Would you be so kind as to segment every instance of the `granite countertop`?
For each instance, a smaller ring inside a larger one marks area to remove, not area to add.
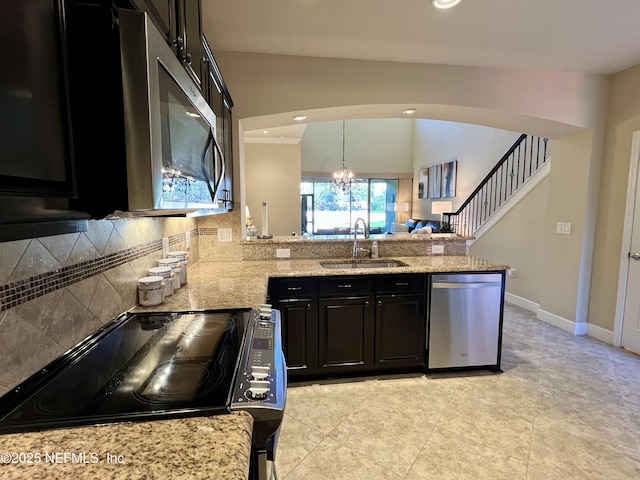
[[[346,275],[425,273],[448,272],[500,271],[509,269],[507,265],[497,264],[472,256],[434,256],[392,257],[407,264],[407,267],[353,269],[327,269],[322,267],[318,259],[247,260],[241,261],[200,261],[188,267],[188,282],[160,305],[151,307],[136,307],[133,311],[180,311],[218,309],[253,308],[266,301],[268,278],[273,277],[327,276]],[[346,261],[342,259],[323,259],[323,261]],[[379,260],[390,260],[388,257]]]
[[[2,449],[0,467],[0,479],[87,479],[108,478],[114,480],[147,478],[160,479],[207,479],[246,480],[248,476],[252,436],[253,418],[247,411],[215,416],[127,423],[1,435]]]

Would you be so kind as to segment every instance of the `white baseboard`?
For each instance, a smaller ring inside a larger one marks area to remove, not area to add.
[[[596,325],[588,324],[587,327],[587,335],[608,344],[613,345],[613,331],[605,329]]]
[[[537,314],[537,318],[542,321],[556,327],[575,335],[581,335],[586,334],[586,323],[577,324],[577,323],[541,309],[538,309]]]
[[[601,341],[608,344],[613,345],[613,331],[605,329],[596,325],[583,322],[578,323],[564,318],[546,311],[539,308],[539,304],[516,295],[505,292],[505,301],[518,306],[536,314],[536,317],[540,320],[574,335],[585,335]]]
[[[537,313],[539,309],[539,304],[518,296],[505,291],[505,301],[511,303],[527,310],[533,313]]]

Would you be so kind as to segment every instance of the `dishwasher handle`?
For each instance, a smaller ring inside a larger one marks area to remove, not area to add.
[[[432,284],[432,288],[437,289],[472,289],[476,288],[499,287],[503,286],[501,282],[471,282],[467,283],[463,282],[435,282]]]

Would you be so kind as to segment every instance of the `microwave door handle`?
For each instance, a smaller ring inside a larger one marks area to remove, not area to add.
[[[218,194],[223,180],[225,176],[225,162],[223,153],[221,149],[215,136],[212,136],[214,149],[217,150],[217,155],[214,155],[215,159],[219,159],[220,164],[220,168],[219,173],[217,171],[214,181],[214,190],[216,195]]]
[[[201,156],[201,172],[205,181],[208,190],[211,197],[212,202],[215,203],[215,199],[216,191],[211,186],[211,182],[208,177],[206,169],[206,154],[212,142],[215,142],[212,130],[210,128]]]

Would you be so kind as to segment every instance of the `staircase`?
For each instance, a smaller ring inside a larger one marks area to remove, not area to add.
[[[456,233],[463,236],[473,236],[478,229],[510,198],[522,187],[529,178],[545,165],[548,159],[547,154],[547,145],[548,139],[526,134],[522,134],[464,202],[456,212],[444,213],[444,221],[449,223]]]

